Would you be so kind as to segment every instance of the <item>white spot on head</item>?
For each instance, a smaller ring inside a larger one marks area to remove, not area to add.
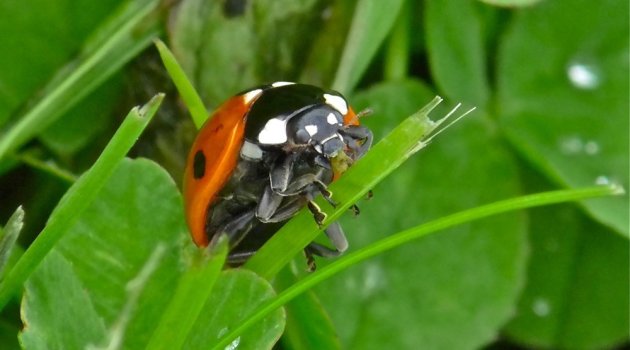
[[[279,81],[271,84],[271,86],[275,88],[288,85],[292,85],[296,84],[293,82]]]
[[[329,113],[327,117],[327,122],[332,125],[340,124],[341,123],[337,118],[334,113]]]
[[[248,104],[252,102],[254,100],[261,94],[263,90],[261,89],[256,89],[247,92],[243,94],[243,98],[245,103]]]
[[[255,144],[248,141],[244,141],[243,145],[240,152],[242,157],[248,159],[253,160],[257,160],[261,159],[263,155],[263,151]]]
[[[262,144],[271,145],[275,145],[284,143],[287,141],[286,128],[286,120],[276,119],[278,118],[274,118],[267,121],[263,129],[258,136],[258,141]]]
[[[311,137],[318,133],[318,129],[317,125],[307,125],[306,124],[305,129]]]
[[[324,94],[325,103],[332,107],[338,111],[343,115],[347,114],[348,112],[348,106],[344,98],[338,95],[326,94]]]

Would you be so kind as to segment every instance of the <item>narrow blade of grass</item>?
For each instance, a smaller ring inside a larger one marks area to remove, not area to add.
[[[254,312],[240,322],[236,322],[237,326],[224,335],[212,349],[223,349],[247,329],[262,319],[271,312],[285,304],[297,296],[337,273],[349,267],[386,251],[427,235],[454,226],[491,216],[511,211],[540,206],[581,200],[589,198],[624,194],[623,188],[617,186],[598,186],[579,189],[554,191],[529,195],[500,201],[459,212],[395,234],[357,251],[342,257],[325,267],[312,274],[285,290],[274,299],[262,305]]]
[[[16,155],[15,159],[19,159],[23,163],[35,169],[39,170],[52,176],[69,184],[73,183],[77,180],[77,176],[73,174],[69,171],[61,168],[54,162],[41,160],[41,159],[31,152],[26,151]]]
[[[0,232],[0,280],[4,274],[8,260],[23,226],[24,216],[24,210],[20,205],[9,219],[4,228]]]
[[[175,294],[164,313],[158,326],[154,332],[147,348],[151,350],[162,349],[179,349],[183,347],[189,333],[207,301],[220,274],[227,255],[227,240],[223,240],[211,250],[196,250],[192,253],[197,255],[191,266],[184,274],[178,283]]]
[[[168,72],[185,104],[188,108],[197,129],[200,129],[208,117],[208,112],[198,94],[182,68],[176,60],[173,54],[161,40],[157,39],[154,41],[164,65]]]
[[[18,290],[50,250],[89,205],[114,171],[116,167],[128,152],[157,110],[164,96],[160,93],[142,108],[135,107],[131,110],[96,162],[68,191],[61,200],[49,219],[46,226],[22,256],[0,285],[0,310],[4,307],[13,293]]]
[[[391,30],[400,11],[403,6],[404,0],[377,1],[369,0],[359,0],[356,4],[351,26],[342,55],[332,88],[345,93],[350,92],[356,85],[376,54],[378,49]]]
[[[108,23],[87,43],[84,52],[85,57],[81,58],[79,63],[71,61],[66,67],[61,69],[59,75],[53,78],[50,84],[44,90],[44,97],[22,116],[18,120],[0,139],[0,159],[4,159],[9,154],[17,149],[51,124],[78,102],[102,83],[139,52],[150,44],[152,38],[158,35],[159,31],[158,22],[159,17],[154,15],[160,0],[143,0],[124,4],[121,12],[115,20],[119,17],[126,20],[121,23],[114,21],[120,25],[115,27]]]
[[[329,215],[324,222],[324,226],[329,225],[342,215],[350,206],[361,198],[380,181],[393,171],[415,152],[423,146],[422,139],[428,135],[440,125],[440,121],[434,122],[428,118],[428,114],[441,102],[441,98],[436,97],[432,102],[415,114],[406,119],[387,136],[377,144],[360,160],[355,164],[337,181],[330,186],[333,197],[338,203],[336,208],[329,210],[323,209]],[[321,230],[315,223],[310,212],[306,208],[286,224],[247,262],[246,266],[265,278],[270,279],[301,250],[313,240]],[[331,207],[320,200],[321,208]]]

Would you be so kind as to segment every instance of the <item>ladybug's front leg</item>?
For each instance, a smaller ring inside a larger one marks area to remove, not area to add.
[[[218,228],[216,230],[212,235],[211,246],[215,244],[220,236],[224,235],[228,237],[230,251],[237,246],[246,236],[251,230],[253,226],[255,217],[255,209],[251,209],[235,216]]]
[[[298,157],[296,153],[290,153],[281,159],[281,161],[273,166],[269,174],[270,180],[270,186],[273,192],[280,193],[284,192],[288,187],[292,178],[293,165]]]
[[[373,135],[371,131],[367,128],[363,126],[355,125],[346,127],[339,131],[343,135],[344,141],[353,152],[354,156],[354,160],[362,157],[369,149],[373,141]]]

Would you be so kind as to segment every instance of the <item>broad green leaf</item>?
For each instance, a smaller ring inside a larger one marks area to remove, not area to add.
[[[25,328],[20,337],[21,344],[27,349],[51,349],[84,348],[89,344],[99,341],[105,336],[106,326],[96,311],[91,291],[86,289],[85,286],[73,270],[73,262],[69,261],[57,250],[53,250],[39,268],[26,283],[25,297],[23,301],[22,316]]]
[[[140,271],[158,244],[166,245],[167,250],[145,286],[135,312],[124,333],[123,345],[130,348],[137,348],[146,342],[161,316],[177,282],[181,266],[179,253],[181,243],[186,237],[180,196],[175,185],[164,170],[147,160],[126,160],[121,164],[89,208],[79,217],[77,222],[53,250],[54,258],[46,257],[35,274],[29,280],[26,287],[26,298],[22,307],[26,315],[46,314],[49,319],[40,320],[26,317],[27,328],[22,338],[34,340],[51,337],[61,337],[58,348],[82,348],[89,344],[101,346],[107,342],[107,333],[103,330],[110,329],[117,320],[127,300],[127,285]],[[91,309],[91,317],[100,321],[93,324],[79,313]],[[82,298],[81,303],[66,296],[73,292]],[[64,289],[57,284],[57,280],[68,281]],[[51,314],[45,308],[60,310]],[[84,338],[84,334],[90,334],[90,338]],[[70,328],[76,331],[64,331]],[[36,302],[45,297],[44,301]]]
[[[404,2],[403,0],[378,1],[366,0],[358,0],[356,4],[349,33],[346,39],[346,43],[332,87],[343,93],[348,93],[352,91],[374,58],[379,48],[391,30]]]
[[[217,342],[215,341],[230,329],[235,327],[240,320],[265,301],[274,297],[275,293],[268,282],[251,272],[243,269],[236,269],[223,272],[214,289],[183,348],[188,349],[207,349]],[[229,349],[253,350],[262,349],[271,349],[280,337],[284,329],[285,316],[283,309],[278,309],[263,320],[255,327],[251,328],[230,344]]]
[[[256,65],[255,34],[252,30],[253,23],[252,14],[248,5],[243,13],[232,17],[226,16],[223,3],[215,1],[210,2],[203,0],[187,0],[181,2],[171,21],[170,32],[170,47],[189,78],[198,91],[202,99],[210,109],[215,108],[226,99],[235,93],[250,87],[257,83],[255,72]]]
[[[432,74],[436,84],[450,99],[470,103],[482,108],[486,106],[489,96],[489,90],[486,67],[486,52],[482,35],[482,18],[477,12],[477,3],[467,0],[445,1],[431,0],[426,2],[425,13],[426,38],[428,47],[427,51]]]
[[[447,348],[474,349],[494,339],[499,328],[512,315],[520,287],[523,283],[525,254],[525,226],[521,215],[510,214],[459,227],[406,245],[338,275],[316,289],[330,313],[345,348],[357,349],[414,348],[421,344],[427,349]],[[364,246],[388,235],[455,211],[497,199],[511,197],[518,193],[518,179],[513,160],[477,114],[440,136],[374,189],[374,197],[369,201],[358,203],[362,212],[357,218],[345,217],[342,222],[352,249]],[[378,86],[354,97],[353,101],[358,107],[371,106],[375,111],[374,120],[386,116],[395,120],[413,111],[410,101],[423,101],[429,97],[422,85],[409,83],[405,85],[391,83]],[[382,134],[381,126],[371,126],[377,135]]]
[[[532,8],[519,10],[501,43],[498,70],[498,101],[502,125],[510,140],[525,158],[531,161],[550,179],[568,187],[588,186],[598,182],[617,182],[627,189],[629,185],[628,91],[628,3],[621,1],[595,1],[574,0],[570,1],[546,1]],[[629,233],[629,213],[628,196],[593,200],[582,203],[587,211],[596,219],[627,237]]]
[[[112,9],[122,2],[121,0],[110,0],[94,2],[89,0],[74,1],[70,0],[51,1],[43,0],[35,0],[27,2],[13,1],[0,1],[0,33],[6,33],[0,36],[0,74],[0,125],[4,124],[14,112],[50,78],[56,70],[75,55],[90,32],[105,18],[110,14]]]
[[[626,240],[603,226],[587,218],[573,206],[556,206],[544,209],[538,208],[531,211],[530,241],[531,245],[526,287],[521,296],[516,316],[508,325],[506,331],[509,337],[527,347],[541,348],[594,349],[612,348],[628,340],[629,317],[628,310],[630,306],[628,300],[629,291],[628,278],[630,274],[628,265],[629,248]],[[538,177],[526,174],[527,178],[540,181]]]

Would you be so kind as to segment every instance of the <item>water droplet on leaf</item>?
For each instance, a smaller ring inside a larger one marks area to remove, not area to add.
[[[568,77],[572,85],[580,89],[584,89],[589,90],[594,89],[598,87],[600,83],[600,76],[597,68],[593,65],[586,64],[582,63],[574,63],[569,65],[567,72]]]
[[[540,317],[544,317],[548,316],[551,310],[551,307],[548,300],[544,298],[539,298],[535,299],[532,305],[532,310],[534,314]]]

